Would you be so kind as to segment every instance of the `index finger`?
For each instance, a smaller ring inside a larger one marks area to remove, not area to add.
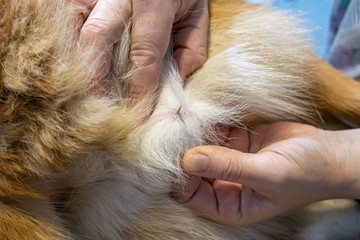
[[[207,0],[199,0],[192,10],[193,11],[188,12],[186,17],[178,23],[178,28],[174,36],[174,43],[175,47],[174,56],[178,69],[178,70],[182,77],[184,77],[193,72],[198,68],[206,61],[207,51],[207,45],[208,33],[209,21],[208,4]]]
[[[170,39],[172,27],[177,7],[175,4],[176,1],[157,1],[155,0],[149,1],[133,0],[133,23],[132,28],[130,60],[131,60],[133,73],[130,84],[130,95],[136,102],[142,99],[147,93],[151,93],[157,87],[160,77],[162,66],[162,62],[168,47]]]
[[[130,16],[131,12],[129,2],[128,0],[98,0],[81,30],[80,35],[80,40],[81,44],[84,49],[91,49],[92,55],[90,61],[96,61],[99,63],[95,71],[96,75],[94,79],[98,88],[107,90],[108,86],[107,80],[106,78],[110,68],[113,47],[115,43],[120,40],[125,25]]]

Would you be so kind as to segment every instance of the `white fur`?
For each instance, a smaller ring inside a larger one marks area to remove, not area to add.
[[[174,201],[171,196],[173,184],[184,178],[180,165],[181,158],[186,150],[207,141],[217,143],[216,126],[245,127],[250,123],[260,121],[294,120],[299,121],[316,121],[317,115],[316,109],[308,92],[307,72],[301,67],[304,60],[302,56],[307,53],[306,46],[302,40],[303,32],[293,24],[293,18],[278,12],[264,8],[248,11],[246,19],[238,19],[229,32],[233,38],[222,44],[227,44],[225,50],[211,57],[202,68],[189,78],[184,88],[181,79],[170,61],[165,62],[155,109],[149,118],[122,139],[124,129],[116,128],[130,115],[133,119],[134,124],[145,118],[148,111],[145,103],[140,103],[136,110],[127,108],[126,90],[129,77],[128,64],[129,35],[126,31],[121,42],[116,48],[119,52],[114,58],[112,69],[109,76],[113,93],[110,97],[92,97],[85,93],[77,101],[73,100],[73,108],[78,109],[73,117],[74,122],[85,129],[97,124],[105,129],[110,125],[116,127],[104,137],[104,142],[109,142],[107,148],[103,149],[94,147],[93,151],[83,153],[62,173],[50,179],[61,196],[62,189],[66,195],[58,199],[61,205],[60,217],[65,221],[63,228],[76,239],[165,239],[285,239],[320,239],[309,233],[298,234],[312,216],[305,209],[293,212],[247,228],[238,228],[222,226],[196,215],[184,206]],[[334,222],[328,219],[322,231],[326,232]],[[350,211],[338,217],[344,218],[353,217],[353,213]],[[89,82],[66,83],[65,86],[76,84],[88,86]],[[359,233],[359,228],[351,228],[354,234]],[[215,34],[212,40],[216,43],[217,39]],[[128,121],[129,130],[132,123]],[[354,210],[354,205],[348,208]]]

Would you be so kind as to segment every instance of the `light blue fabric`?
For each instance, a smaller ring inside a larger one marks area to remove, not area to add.
[[[332,18],[330,36],[329,47],[326,59],[330,64],[344,72],[349,76],[354,78],[360,81],[360,0],[335,0],[335,2],[331,18]]]

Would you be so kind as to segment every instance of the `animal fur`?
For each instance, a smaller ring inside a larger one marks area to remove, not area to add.
[[[184,178],[179,162],[183,153],[195,145],[218,142],[215,134],[217,126],[246,127],[256,123],[284,120],[319,123],[322,116],[332,115],[356,121],[360,114],[360,85],[317,58],[309,49],[304,39],[306,32],[301,29],[295,17],[260,5],[252,5],[240,0],[216,0],[211,2],[211,18],[209,60],[182,85],[180,77],[169,59],[164,64],[160,85],[157,92],[135,106],[130,107],[128,96],[129,66],[129,32],[125,31],[122,39],[115,49],[109,79],[111,90],[107,96],[96,94],[92,89],[96,60],[90,60],[91,49],[85,51],[78,46],[79,25],[65,0],[0,0],[0,235],[0,239],[8,240],[113,239],[281,239],[341,239],[359,234],[359,214],[353,202],[319,203],[321,207],[309,207],[245,228],[223,226],[199,217],[171,197],[172,186]],[[151,108],[149,99],[156,99],[156,106],[150,117]]]

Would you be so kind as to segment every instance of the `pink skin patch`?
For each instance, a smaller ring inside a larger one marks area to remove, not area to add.
[[[173,109],[174,113],[173,111],[174,114],[170,114],[174,117],[174,119],[180,118],[183,122],[184,120],[184,118],[189,116],[191,115],[189,110],[186,106],[182,105],[180,105],[177,109]]]
[[[183,122],[182,115],[184,113],[181,112],[182,106],[181,104],[180,106],[176,112],[176,116],[177,114]]]

